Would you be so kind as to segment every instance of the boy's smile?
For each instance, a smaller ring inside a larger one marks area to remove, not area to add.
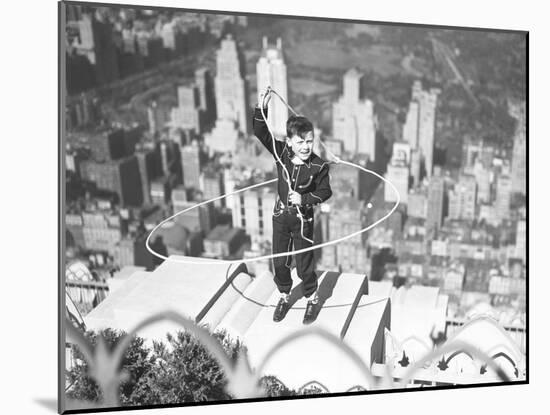
[[[287,139],[287,142],[290,146],[294,154],[303,161],[306,161],[311,155],[313,147],[313,131],[308,131],[303,138],[298,135],[294,135],[291,139]]]

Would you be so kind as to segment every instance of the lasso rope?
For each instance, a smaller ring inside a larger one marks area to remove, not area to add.
[[[337,239],[298,250],[267,255],[257,257],[232,260],[214,259],[216,260],[199,259],[195,261],[185,259],[171,258],[156,252],[150,246],[150,240],[155,231],[167,222],[182,214],[199,207],[218,200],[244,192],[251,189],[269,184],[277,181],[279,179],[273,179],[246,187],[196,204],[180,211],[162,221],[152,229],[147,238],[145,244],[147,250],[153,255],[161,259],[180,263],[201,265],[236,264],[267,260],[275,258],[303,253],[333,245],[354,237],[371,229],[388,218],[397,208],[400,203],[400,195],[396,187],[390,181],[373,171],[359,165],[343,160],[336,156],[327,148],[323,142],[319,139],[319,141],[329,155],[334,159],[336,164],[344,164],[356,168],[373,175],[380,179],[390,186],[395,193],[397,199],[394,205],[387,214],[371,224],[362,229]],[[270,89],[270,91],[276,94],[295,115],[296,113],[274,90]]]

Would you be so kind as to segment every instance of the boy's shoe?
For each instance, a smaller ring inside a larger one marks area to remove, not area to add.
[[[276,307],[273,316],[273,321],[277,322],[281,321],[285,317],[287,313],[290,308],[289,295],[287,294],[282,294]]]
[[[315,293],[313,297],[307,302],[305,313],[304,312],[303,324],[307,325],[311,323],[316,319],[319,309],[318,310],[319,299],[317,293]]]

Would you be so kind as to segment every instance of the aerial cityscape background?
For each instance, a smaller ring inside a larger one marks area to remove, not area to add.
[[[270,84],[297,111],[311,119],[315,126],[316,152],[327,158],[319,139],[337,156],[382,174],[397,187],[401,198],[399,208],[389,219],[362,235],[316,251],[317,270],[367,275],[370,282],[388,282],[394,287],[432,286],[446,297],[445,316],[448,330],[480,315],[494,318],[515,340],[525,354],[527,193],[526,166],[526,37],[520,33],[351,23],[262,16],[192,13],[181,11],[67,5],[66,17],[66,135],[65,140],[66,210],[65,219],[66,291],[84,318],[109,296],[113,280],[141,269],[152,273],[162,262],[145,249],[145,238],[161,220],[198,203],[275,177],[274,160],[251,133],[251,117],[260,93]],[[251,258],[271,254],[271,219],[276,187],[266,186],[192,209],[169,222],[153,235],[152,249],[162,254],[219,259]],[[374,177],[351,167],[331,165],[332,198],[317,211],[317,243],[338,239],[361,229],[385,215],[396,201],[394,192]],[[270,104],[269,120],[277,136],[284,136],[288,111],[275,97]],[[257,277],[273,270],[270,261],[247,263],[249,275]]]

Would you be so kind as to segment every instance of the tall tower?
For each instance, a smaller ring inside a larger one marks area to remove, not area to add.
[[[445,193],[445,185],[444,178],[439,176],[432,176],[429,183],[428,190],[428,200],[426,224],[427,230],[439,229],[442,225]]]
[[[394,185],[399,193],[400,203],[404,204],[408,204],[408,193],[409,175],[410,157],[411,151],[408,143],[399,142],[395,142],[393,146],[392,158],[387,168],[386,179]],[[385,194],[384,198],[386,202],[397,202],[397,196],[392,187],[385,183]]]
[[[200,186],[200,172],[201,168],[200,157],[200,149],[196,141],[193,141],[191,145],[180,148],[181,154],[181,159],[183,175],[183,179],[185,187],[193,187],[199,190]]]
[[[403,126],[403,140],[409,143],[412,149],[414,150],[418,148],[419,128],[419,103],[416,101],[411,101],[409,107],[405,123]]]
[[[73,45],[76,49],[78,54],[85,55],[94,66],[97,84],[102,85],[111,82],[119,78],[119,70],[117,62],[117,52],[113,40],[113,26],[100,14],[82,13],[82,21],[79,21],[80,42]]]
[[[422,89],[421,81],[414,81],[412,89],[412,96],[406,120],[403,129],[403,139],[410,143],[412,151],[418,150],[423,161],[424,167],[428,178],[432,176],[433,166],[433,156],[435,129],[435,114],[437,103],[437,96],[440,90],[432,88],[428,91]],[[416,183],[416,175],[413,171],[413,175]]]
[[[230,33],[221,42],[221,46],[217,53],[217,72],[215,82],[217,113],[218,119],[224,119],[236,121],[238,124],[238,130],[246,134],[247,130],[247,121],[245,89],[245,84],[242,76],[243,70],[236,43],[233,39]]]
[[[154,135],[161,132],[166,126],[170,119],[170,113],[167,108],[161,105],[158,105],[156,101],[152,101],[147,108],[148,119],[149,129],[150,134]]]
[[[210,71],[205,67],[201,67],[195,70],[195,82],[199,89],[200,103],[200,108],[205,114],[205,123],[209,124],[216,118],[216,114],[214,88]]]
[[[260,98],[260,93],[264,92],[269,84],[285,101],[288,101],[287,88],[288,90],[287,77],[287,70],[283,55],[281,38],[277,39],[277,48],[268,46],[268,39],[264,35],[261,55],[256,65],[257,79],[258,103]],[[268,118],[268,123],[272,126],[274,134],[281,137],[286,137],[286,124],[288,117],[288,109],[280,99],[274,96],[269,103]]]
[[[520,220],[517,222],[516,235],[516,242],[515,257],[522,259],[525,265],[526,259],[526,243],[527,241],[526,236],[527,228],[525,220]]]
[[[200,91],[198,86],[194,85],[188,86],[179,86],[177,90],[178,102],[178,107],[172,109],[171,113],[172,123],[173,127],[178,127],[184,130],[194,130],[198,135],[202,132],[200,120]]]
[[[354,153],[368,154],[370,160],[374,162],[376,151],[376,144],[375,140],[376,128],[376,123],[372,101],[365,99],[361,99],[361,93],[360,82],[363,75],[355,67],[346,72],[343,79],[343,93],[339,100],[333,104],[333,136],[337,139],[342,141],[346,151]]]
[[[477,198],[477,185],[475,176],[471,175],[461,175],[458,182],[455,185],[453,190],[449,192],[449,218],[454,219],[460,219],[471,220],[475,219]]]
[[[367,255],[366,248],[360,235],[354,237],[341,242],[336,245],[323,248],[323,264],[332,269],[338,268],[342,272],[364,272],[367,268]],[[342,196],[337,199],[339,200],[332,202],[338,205],[338,211],[330,214],[328,220],[328,237],[332,240],[337,239],[354,232],[360,229],[364,226],[363,222],[364,202],[348,196]]]
[[[435,114],[438,90],[432,89],[429,92],[423,91],[420,102],[419,129],[419,145],[423,158],[427,177],[431,177],[433,169],[433,153],[434,145],[435,123]]]
[[[509,219],[510,215],[510,205],[512,190],[512,180],[509,176],[505,175],[499,175],[497,180],[496,189],[496,201],[495,199],[496,216],[499,221]]]

